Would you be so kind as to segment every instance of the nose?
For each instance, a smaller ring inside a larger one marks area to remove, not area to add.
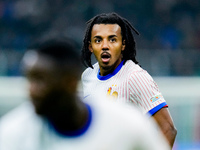
[[[36,96],[37,97],[41,95],[42,94],[44,94],[44,92],[41,86],[42,85],[35,81],[30,81],[29,86],[29,94],[31,97],[35,97]]]
[[[109,44],[107,40],[105,39],[104,38],[102,45],[102,49],[104,50],[108,50],[109,48]]]
[[[33,82],[30,82],[29,87],[29,93],[32,97],[33,94],[34,96],[36,92],[37,94],[37,88],[38,90],[37,86],[38,85]]]

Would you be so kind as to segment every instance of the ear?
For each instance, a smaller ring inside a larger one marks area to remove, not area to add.
[[[93,53],[93,49],[91,43],[89,41],[89,44],[88,49],[89,49],[91,53]]]
[[[123,40],[122,45],[122,51],[126,50],[125,49],[125,45],[126,47],[125,42],[125,40]]]

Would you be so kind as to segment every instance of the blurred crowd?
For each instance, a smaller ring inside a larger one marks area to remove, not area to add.
[[[20,74],[19,62],[27,46],[33,41],[42,35],[49,36],[55,34],[63,34],[76,40],[77,46],[81,47],[83,35],[87,20],[99,13],[108,12],[116,12],[130,21],[136,29],[140,32],[140,36],[136,36],[137,47],[138,51],[138,57],[139,61],[148,72],[153,75],[172,75],[179,76],[200,75],[200,63],[198,59],[200,55],[200,0],[147,0],[142,0],[138,1],[134,0],[109,0],[111,1],[103,0],[99,1],[93,0],[84,1],[78,0],[69,1],[63,0],[0,0],[0,76],[15,76]]]

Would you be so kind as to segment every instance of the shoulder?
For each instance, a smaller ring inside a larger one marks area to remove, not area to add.
[[[31,104],[29,103],[26,103],[22,104],[5,115],[0,119],[0,130],[1,134],[4,133],[6,134],[13,133],[18,130],[23,130],[23,129],[32,118],[36,116],[34,112],[34,110]]]
[[[93,109],[95,110],[93,111],[103,116],[110,118],[109,119],[109,121],[114,121],[119,122],[116,124],[119,124],[121,122],[127,123],[127,125],[130,124],[135,127],[139,124],[144,124],[142,123],[135,124],[135,121],[141,122],[143,120],[144,122],[144,116],[140,110],[131,103],[125,103],[121,101],[113,101],[112,99],[108,99],[107,97],[102,98],[104,97],[102,95],[101,99],[96,97],[94,98],[96,99],[100,99],[94,102],[93,100],[89,101],[88,101]],[[92,97],[89,98],[92,99]],[[108,117],[109,115],[111,117]]]
[[[104,117],[103,119],[106,124],[110,124],[111,125],[115,124],[115,128],[118,128],[118,132],[120,132],[122,130],[128,134],[126,135],[132,135],[137,136],[141,135],[144,136],[146,131],[148,132],[150,132],[146,130],[153,130],[157,128],[156,124],[152,118],[148,115],[144,115],[133,103],[125,103],[121,101],[112,101],[114,100],[104,98],[98,101],[90,103],[89,105],[91,106],[92,110],[94,113],[94,117],[96,117],[100,116],[101,118]],[[94,119],[99,119],[97,118],[96,118]]]
[[[98,63],[95,63],[93,66],[93,68],[89,68],[91,67],[86,68],[82,74],[82,76],[81,76],[83,80],[85,77],[86,79],[86,77],[97,73],[99,69],[99,67]]]
[[[147,143],[145,147],[149,147],[151,149],[168,149],[168,145],[165,138],[159,129],[154,119],[148,115],[144,115],[133,103],[125,103],[121,101],[107,101],[107,103],[103,104],[104,103],[100,104],[100,108],[101,106],[108,117],[110,122],[109,124],[113,124],[117,127],[114,128],[117,129],[118,133],[124,137],[128,137],[141,146],[145,143]]]
[[[131,78],[133,80],[138,80],[145,79],[152,80],[152,77],[151,76],[147,71],[137,64],[136,64],[131,60],[127,60],[124,67],[124,71],[125,69],[127,74],[128,74],[129,78]]]
[[[0,149],[5,150],[10,149],[14,150],[15,149],[30,149],[31,146],[34,150],[37,145],[35,145],[35,142],[37,142],[39,136],[37,135],[41,134],[44,129],[44,122],[42,118],[37,115],[36,114],[31,103],[27,104],[28,103],[24,104],[23,104],[7,114],[1,118],[0,123]]]
[[[127,60],[124,65],[123,68],[123,70],[130,74],[133,74],[138,73],[144,71],[146,71],[142,68],[137,64],[136,64],[131,60]]]
[[[27,117],[35,111],[33,109],[31,103],[27,102],[24,103],[18,106],[9,112],[7,113],[3,116],[2,117],[0,120],[0,123],[5,122],[10,120],[10,119],[14,121],[17,120],[22,120],[22,119]]]
[[[109,137],[111,134],[108,133],[112,133],[112,137],[114,139],[119,139],[122,144],[125,142],[126,144],[131,142],[131,146],[135,145],[136,146],[137,145],[143,149],[154,149],[156,150],[161,148],[165,149],[165,145],[167,144],[162,135],[158,132],[157,133],[156,127],[157,127],[154,121],[149,117],[142,114],[140,110],[131,103],[127,103],[115,101],[113,101],[109,99],[104,98],[104,100],[101,96],[101,99],[103,100],[91,103],[88,104],[92,107],[91,108],[93,117],[93,121],[102,129],[101,132],[106,131]],[[116,135],[121,135],[119,136],[114,136]],[[102,124],[103,121],[103,126]]]

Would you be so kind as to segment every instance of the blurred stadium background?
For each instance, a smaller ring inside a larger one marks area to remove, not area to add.
[[[175,145],[173,150],[195,150],[200,149],[200,123],[199,119],[200,113],[200,38],[200,0],[142,0],[138,1],[134,0],[103,0],[99,1],[93,0],[84,1],[78,0],[69,1],[63,0],[0,0],[0,117],[8,111],[27,99],[26,89],[27,85],[20,71],[20,61],[28,45],[39,37],[43,35],[49,36],[59,34],[65,35],[72,38],[76,41],[79,51],[82,44],[82,40],[84,32],[86,26],[85,22],[96,14],[106,12],[116,12],[129,20],[140,33],[140,36],[136,36],[137,48],[137,57],[141,66],[149,72],[154,78],[167,101],[178,132]]]

